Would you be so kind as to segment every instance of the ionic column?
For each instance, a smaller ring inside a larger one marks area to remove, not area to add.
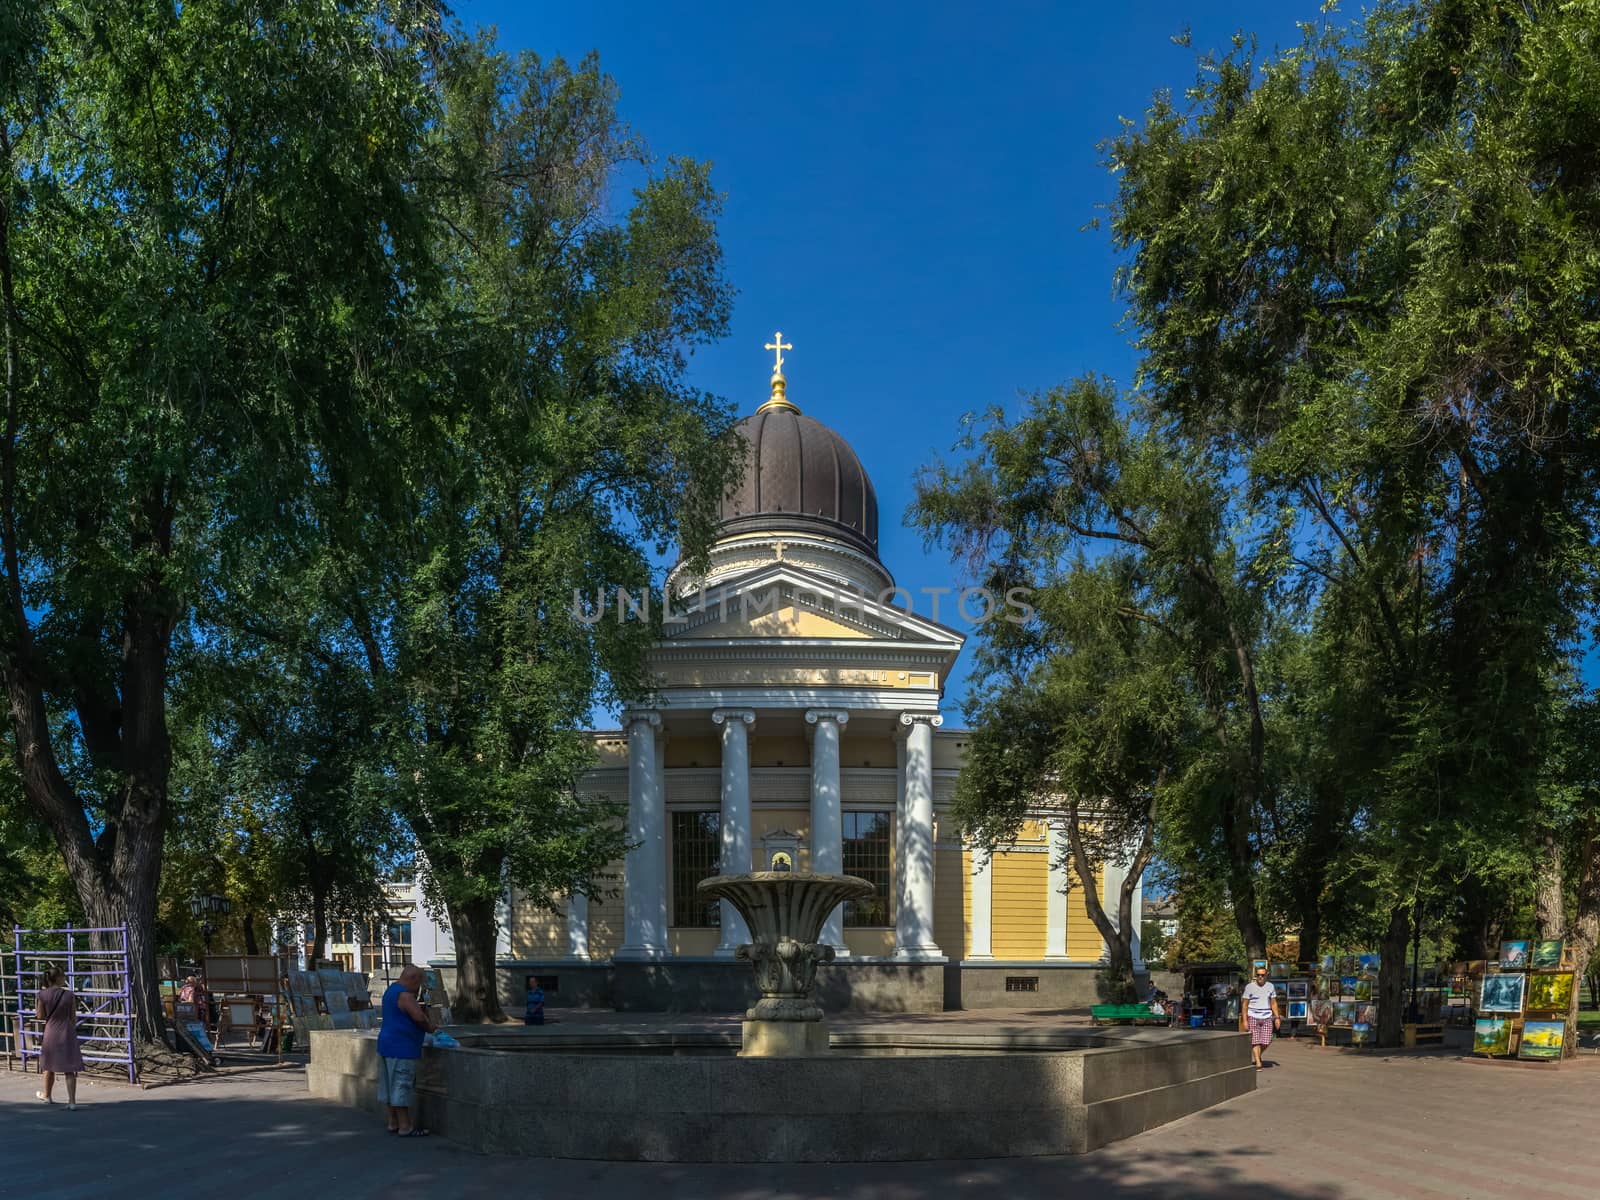
[[[815,727],[812,743],[811,791],[811,867],[814,872],[836,874],[842,872],[842,825],[840,767],[840,733],[849,718],[847,712],[835,710],[808,710],[805,715],[807,722]],[[841,906],[835,908],[824,923],[821,935],[822,942],[835,948],[836,955],[848,954],[843,935],[842,910]]]
[[[1063,959],[1067,957],[1067,915],[1068,849],[1064,825],[1058,820],[1052,819],[1047,822],[1048,886],[1047,900],[1046,951],[1046,959]]]
[[[589,896],[580,892],[575,892],[568,898],[567,919],[568,957],[575,960],[586,961],[590,958],[588,929],[589,907]]]
[[[720,872],[725,875],[749,873],[751,866],[751,814],[748,731],[755,718],[754,710],[744,709],[719,709],[712,712],[712,721],[722,727],[720,838]],[[744,920],[730,902],[723,900],[720,905],[720,938],[715,952],[718,957],[732,957],[737,947],[750,941],[750,935]]]
[[[896,917],[896,959],[918,961],[945,961],[933,935],[934,867],[933,817],[933,730],[944,720],[938,713],[906,713],[900,715],[900,724],[906,730],[903,777],[898,818],[901,832],[896,842],[901,854],[897,872],[899,884]]]
[[[968,959],[992,959],[992,855],[975,848],[972,852],[971,891],[971,943],[967,955]]]
[[[657,729],[662,723],[659,713],[634,710],[623,715],[629,745],[629,785],[628,832],[633,848],[626,853],[624,876],[624,941],[613,956],[619,960],[656,959],[666,954],[665,804],[659,769]]]

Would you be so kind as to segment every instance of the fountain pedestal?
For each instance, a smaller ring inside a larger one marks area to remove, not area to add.
[[[697,890],[702,897],[728,900],[746,920],[754,941],[736,948],[736,957],[752,962],[761,996],[744,1020],[741,1055],[755,1057],[809,1056],[827,1052],[828,1034],[822,1011],[810,996],[818,965],[834,960],[834,947],[817,942],[824,922],[838,904],[872,896],[873,885],[858,877],[801,872],[759,872],[741,875],[712,877],[702,881]]]

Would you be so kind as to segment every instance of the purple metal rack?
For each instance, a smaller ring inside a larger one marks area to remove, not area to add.
[[[18,1048],[24,1072],[30,1058],[39,1058],[42,1034],[28,1031],[29,1020],[37,1017],[38,980],[45,964],[62,967],[79,1002],[78,1037],[85,1061],[126,1066],[130,1084],[138,1081],[133,1055],[133,1020],[128,968],[127,927],[67,927],[60,929],[28,930],[14,926],[14,939]],[[112,949],[94,949],[95,941]],[[76,986],[85,979],[88,986]]]

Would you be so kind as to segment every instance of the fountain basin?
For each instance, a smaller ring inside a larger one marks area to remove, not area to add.
[[[453,1027],[461,1049],[426,1049],[418,1073],[419,1117],[427,1127],[479,1152],[618,1161],[812,1162],[1011,1157],[1084,1152],[1244,1093],[1255,1088],[1246,1035],[1220,1031],[1084,1027],[980,1034],[896,1027],[836,1030],[827,1055],[796,1058],[739,1057],[740,1038],[733,1029],[705,1032],[587,1030],[546,1027]],[[378,1112],[376,1034],[364,1031],[314,1031],[307,1080],[313,1095]]]

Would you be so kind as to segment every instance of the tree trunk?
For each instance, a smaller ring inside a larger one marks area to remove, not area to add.
[[[1316,965],[1320,959],[1320,905],[1313,901],[1303,906],[1299,942],[1299,961]]]
[[[254,927],[254,921],[253,914],[247,911],[243,914],[241,921],[245,955],[256,956],[259,952]]]
[[[310,964],[311,969],[315,970],[325,956],[327,936],[326,893],[314,883],[313,888],[313,941]]]
[[[1137,999],[1132,950],[1135,931],[1132,920],[1132,895],[1152,853],[1155,815],[1155,805],[1152,801],[1140,843],[1127,867],[1119,892],[1117,918],[1114,923],[1106,912],[1098,891],[1092,885],[1095,877],[1094,866],[1084,848],[1079,807],[1074,799],[1069,804],[1066,826],[1068,850],[1074,872],[1083,886],[1086,912],[1107,946],[1107,973],[1117,994],[1109,998],[1116,1003],[1128,1003]]]
[[[1536,918],[1542,939],[1552,940],[1564,938],[1566,930],[1566,919],[1562,857],[1561,846],[1553,831],[1546,829],[1541,837],[1543,860],[1538,875],[1535,898]]]
[[[1589,973],[1600,938],[1600,818],[1591,818],[1583,844],[1583,854],[1579,873],[1575,919],[1567,930],[1566,941],[1573,957],[1574,971],[1573,995],[1568,1017],[1569,1036],[1564,1044],[1564,1057],[1576,1056],[1580,992],[1579,986]]]
[[[479,899],[462,904],[448,904],[456,957],[456,974],[452,1005],[452,1017],[457,1024],[497,1022],[506,1020],[498,994],[496,960],[497,923],[495,900]]]
[[[1381,1047],[1394,1047],[1401,1045],[1404,1020],[1404,994],[1408,970],[1407,949],[1410,942],[1412,903],[1400,901],[1392,909],[1389,923],[1382,941],[1377,999],[1378,1015],[1377,1044]]]

